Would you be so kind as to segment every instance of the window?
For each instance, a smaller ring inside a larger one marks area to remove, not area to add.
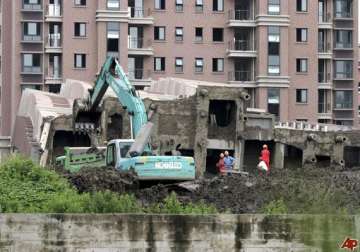
[[[26,41],[39,41],[41,40],[40,23],[31,22],[27,22],[23,24],[23,40]]]
[[[24,0],[23,3],[23,7],[24,9],[35,10],[39,10],[41,9],[41,5],[40,0]]]
[[[182,57],[178,57],[176,58],[175,59],[175,72],[178,73],[183,73],[183,59]]]
[[[75,23],[74,26],[74,36],[77,37],[85,37],[86,35],[86,23]]]
[[[165,27],[156,26],[155,28],[154,26],[154,40],[165,40]]]
[[[296,92],[296,102],[299,103],[307,103],[308,101],[308,90],[306,89],[297,89]]]
[[[308,70],[308,59],[303,59],[300,58],[296,59],[296,72],[301,73],[306,73]]]
[[[352,31],[350,30],[335,30],[335,48],[342,49],[348,48],[352,48]]]
[[[308,11],[307,0],[296,0],[296,8],[297,12],[306,12]]]
[[[175,5],[177,13],[178,12],[182,12],[183,10],[183,0],[175,0]]]
[[[213,58],[212,63],[212,71],[215,72],[223,72],[224,70],[224,59],[222,58]]]
[[[110,166],[115,166],[116,162],[116,158],[115,151],[116,149],[115,144],[110,144],[112,145],[109,145],[107,149],[107,153],[106,164]]]
[[[52,84],[50,85],[49,86],[49,92],[52,93],[60,93],[61,88],[61,84]]]
[[[114,52],[118,53],[119,49],[119,36],[120,38],[119,31],[120,30],[119,23],[117,22],[108,22],[107,25],[107,52]]]
[[[86,0],[75,0],[74,4],[76,5],[74,6],[86,6]]]
[[[203,58],[195,58],[195,72],[198,73],[202,73],[203,71]]]
[[[175,30],[175,40],[178,41],[183,41],[183,27],[176,27]]]
[[[222,0],[213,0],[213,11],[217,11],[219,12],[224,11],[224,1]]]
[[[166,0],[155,0],[155,9],[160,10],[165,10],[165,4]]]
[[[39,54],[23,54],[22,64],[22,72],[27,73],[41,73],[41,55]]]
[[[201,27],[196,27],[195,30],[195,40],[196,42],[200,42],[203,41],[203,28]]]
[[[336,0],[335,3],[335,17],[338,18],[351,18],[352,16],[352,0]]]
[[[267,93],[268,112],[275,115],[276,116],[276,120],[279,120],[280,112],[280,89],[278,88],[268,88],[267,91],[268,95]]]
[[[154,60],[154,71],[165,71],[165,57],[155,57]]]
[[[273,15],[279,15],[280,13],[280,0],[268,0],[268,14]]]
[[[353,75],[353,62],[350,60],[336,60],[335,63],[335,79],[352,79]]]
[[[107,8],[112,9],[119,9],[120,7],[120,0],[107,0]]]
[[[269,26],[268,29],[268,74],[271,75],[280,75],[280,27],[274,26]]]
[[[86,68],[86,54],[74,54],[74,67],[77,68]]]
[[[296,41],[299,42],[307,42],[308,38],[307,39],[308,35],[308,29],[306,28],[297,28],[296,31]]]
[[[224,30],[223,28],[213,28],[213,42],[223,42],[223,38]]]
[[[195,0],[195,11],[198,12],[203,12],[203,0]]]
[[[353,106],[353,92],[350,90],[340,90],[335,91],[335,108],[338,109],[351,109]]]

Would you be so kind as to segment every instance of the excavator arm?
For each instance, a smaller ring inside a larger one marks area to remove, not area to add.
[[[131,117],[131,122],[132,138],[135,138],[139,134],[140,130],[148,121],[146,110],[144,104],[141,99],[136,93],[135,89],[129,81],[122,68],[114,57],[108,57],[101,69],[100,73],[97,78],[93,89],[89,90],[89,97],[85,100],[81,99],[77,99],[74,103],[73,109],[74,127],[76,131],[88,131],[98,129],[100,125],[100,120],[101,112],[99,109],[99,105],[109,87],[113,90],[124,109],[128,112]]]

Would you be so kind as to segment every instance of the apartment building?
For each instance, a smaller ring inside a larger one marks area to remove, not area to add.
[[[29,88],[58,92],[65,78],[70,78],[93,81],[107,55],[116,55],[134,85],[141,88],[151,84],[151,80],[170,76],[182,78],[223,82],[245,88],[252,96],[249,106],[264,109],[276,115],[277,119],[283,121],[293,120],[350,125],[358,125],[357,61],[358,57],[357,42],[358,30],[357,1],[352,0],[127,0],[4,0],[3,7],[3,60],[2,91],[1,95],[2,111],[1,135],[9,135],[22,90]]]

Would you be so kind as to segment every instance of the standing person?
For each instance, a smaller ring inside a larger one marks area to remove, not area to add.
[[[224,162],[224,153],[220,153],[219,160],[216,165],[221,176],[224,176],[226,173]]]
[[[266,174],[269,174],[270,170],[270,150],[269,152],[268,147],[265,143],[265,145],[263,145],[260,158],[261,161],[264,161],[267,167]]]
[[[228,151],[225,151],[224,154],[225,158],[224,156],[224,162],[225,170],[230,171],[232,171],[234,164],[235,159],[234,158],[230,156]],[[228,175],[231,175],[231,172],[228,172]]]

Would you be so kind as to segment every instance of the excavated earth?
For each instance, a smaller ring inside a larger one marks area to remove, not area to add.
[[[338,208],[346,208],[348,212],[353,213],[360,209],[360,171],[337,171],[329,168],[289,169],[274,171],[268,176],[260,175],[255,171],[247,175],[234,175],[224,177],[209,175],[202,179],[195,181],[190,191],[174,184],[139,185],[135,175],[130,173],[121,173],[110,168],[96,168],[84,169],[76,175],[66,175],[70,182],[81,192],[104,190],[109,190],[120,193],[133,193],[143,205],[149,205],[160,202],[173,191],[177,193],[179,200],[183,202],[198,202],[203,201],[209,204],[213,204],[220,212],[243,213],[252,213],[261,212],[265,206],[270,202],[281,199],[287,202],[291,212],[295,214],[312,202],[312,209],[319,201],[319,205],[334,202]]]

